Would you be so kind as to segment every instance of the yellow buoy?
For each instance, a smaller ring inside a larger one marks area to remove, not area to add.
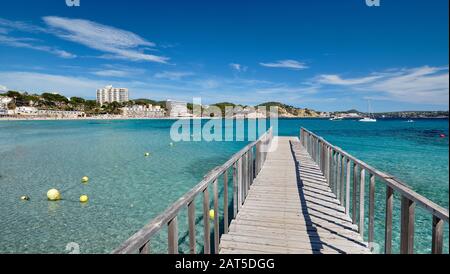
[[[47,193],[48,200],[52,201],[56,201],[61,199],[61,197],[60,192],[56,189],[50,189]]]
[[[87,195],[81,195],[79,200],[80,200],[81,203],[83,203],[87,202],[89,198],[88,197]]]
[[[26,195],[23,196],[22,195],[20,199],[26,201],[30,200],[30,197]]]
[[[87,176],[83,176],[85,177],[82,177],[81,181],[84,183],[87,183],[89,181],[89,177]]]
[[[151,153],[147,152],[143,155],[146,157],[150,156],[150,154]]]
[[[213,219],[214,221],[215,213],[213,209],[212,209],[210,209],[209,214],[209,215],[212,221]]]

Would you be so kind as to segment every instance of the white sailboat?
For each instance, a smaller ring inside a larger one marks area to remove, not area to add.
[[[371,113],[370,101],[368,101],[368,115],[370,116],[366,117],[364,117],[358,121],[362,122],[377,122],[377,119],[374,118],[372,112]]]

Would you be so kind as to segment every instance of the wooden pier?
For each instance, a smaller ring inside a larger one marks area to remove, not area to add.
[[[292,137],[274,137],[275,150],[268,155],[265,165],[253,183],[244,204],[230,226],[229,233],[222,235],[220,246],[220,253],[224,254],[237,253],[296,253],[300,254],[345,253],[366,254],[370,252],[357,230],[357,227],[345,213],[345,208],[340,205],[319,168],[300,144],[298,138]]]
[[[415,192],[393,176],[374,168],[302,127],[299,137],[274,137],[271,129],[230,158],[227,162],[206,174],[201,182],[123,243],[112,253],[152,253],[151,242],[154,235],[167,226],[167,250],[169,254],[196,253],[198,241],[202,243],[202,253],[209,254],[275,253],[316,254],[370,254],[374,249],[375,205],[375,189],[382,186],[386,189],[384,250],[376,250],[385,254],[395,253],[392,248],[394,192],[401,196],[400,237],[400,253],[414,253],[415,205],[423,208],[430,216],[430,226],[432,234],[431,253],[438,254],[443,252],[443,237],[444,225],[448,225],[448,211]],[[189,241],[188,250],[182,250],[179,245],[179,234],[178,215],[185,209],[188,215],[187,228],[181,232]],[[201,198],[202,239],[196,238],[196,202]],[[219,187],[223,190],[223,209],[219,211]],[[214,216],[211,222],[209,212],[214,209]]]

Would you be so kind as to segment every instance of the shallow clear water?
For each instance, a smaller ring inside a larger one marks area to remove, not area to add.
[[[67,253],[66,245],[71,242],[79,243],[81,253],[102,253],[111,251],[196,184],[212,168],[223,163],[248,142],[178,142],[172,148],[169,133],[173,120],[128,120],[124,121],[0,121],[0,233],[0,253]],[[300,126],[306,127],[372,165],[396,176],[406,182],[415,190],[448,209],[448,138],[439,138],[440,133],[448,134],[448,120],[418,120],[414,123],[407,123],[402,120],[382,120],[376,123],[359,123],[355,121],[337,121],[302,119],[280,119],[279,124],[279,135],[298,135]],[[431,239],[431,223],[428,216],[418,209],[416,220],[416,247],[419,252],[429,252]],[[383,244],[384,186],[377,184],[377,199],[376,240]],[[47,202],[46,193],[49,188],[59,188],[62,192],[63,200],[56,202]],[[179,219],[180,231],[180,247],[184,249],[186,242],[184,231],[186,220],[183,214]],[[166,238],[163,230],[157,237],[154,250],[163,252]],[[201,249],[200,203],[197,207],[198,224],[198,249]],[[80,194],[89,194],[90,202],[82,205],[78,201]],[[80,179],[85,175],[91,178],[87,185],[81,184]],[[394,249],[398,243],[398,229],[394,229]],[[19,199],[23,195],[29,195],[32,199],[26,203]],[[446,226],[446,249],[448,253],[448,226]],[[143,157],[146,151],[152,152],[150,157]]]

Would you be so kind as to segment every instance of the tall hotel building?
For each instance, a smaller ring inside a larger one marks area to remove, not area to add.
[[[101,106],[102,105],[106,103],[116,102],[121,103],[129,101],[129,96],[128,89],[126,88],[114,88],[111,86],[106,86],[106,87],[99,89],[97,89],[97,104],[98,102]]]

